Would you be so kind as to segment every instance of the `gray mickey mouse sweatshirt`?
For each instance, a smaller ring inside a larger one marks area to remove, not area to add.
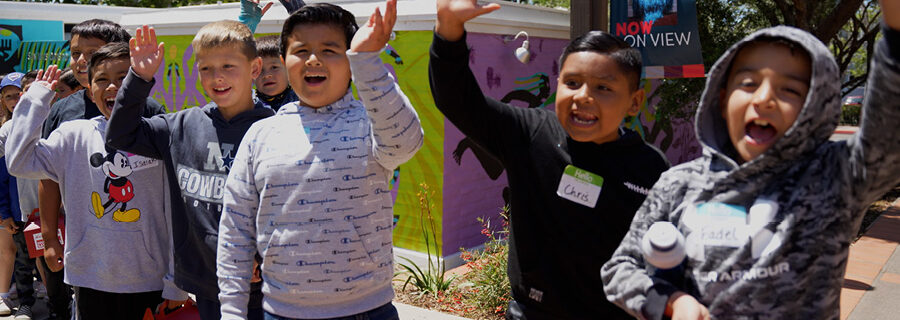
[[[362,101],[354,100],[351,92],[332,104],[318,108],[312,108],[293,103],[282,106],[276,116],[253,123],[240,145],[225,185],[224,206],[219,227],[217,271],[223,320],[245,318],[253,258],[256,253],[262,256],[263,308],[268,312],[285,317],[311,319],[343,317],[367,311],[392,301],[393,291],[390,282],[393,275],[392,250],[393,209],[389,180],[394,169],[411,158],[424,143],[424,135],[417,114],[379,58],[379,52],[348,53],[352,75]]]
[[[611,259],[601,269],[606,297],[638,318],[660,318],[668,298],[676,290],[685,291],[707,306],[713,318],[755,318],[837,319],[839,315],[839,297],[850,244],[867,206],[900,181],[900,112],[900,38],[897,31],[885,30],[884,40],[878,42],[869,77],[860,131],[848,141],[829,142],[841,112],[839,69],[828,49],[810,33],[788,27],[775,27],[758,31],[731,47],[711,69],[694,123],[704,154],[696,160],[674,167],[662,175],[635,216],[628,233]],[[724,88],[728,69],[738,52],[747,42],[762,36],[783,38],[808,51],[812,61],[810,89],[798,118],[783,137],[761,155],[743,164],[738,164],[719,106],[719,92]],[[685,283],[680,287],[648,273],[640,248],[643,234],[655,221],[671,221],[686,237]]]
[[[64,123],[46,139],[40,138],[42,124],[48,116],[54,92],[46,87],[37,84],[30,87],[14,111],[14,125],[5,144],[6,160],[10,173],[20,178],[31,179],[49,179],[58,182],[66,211],[65,246],[64,256],[65,266],[64,281],[69,285],[116,293],[135,293],[163,290],[162,297],[174,300],[186,300],[187,294],[174,286],[170,271],[171,248],[169,244],[169,204],[164,169],[159,161],[109,148],[105,144],[106,118],[100,116],[87,120],[80,119]]]

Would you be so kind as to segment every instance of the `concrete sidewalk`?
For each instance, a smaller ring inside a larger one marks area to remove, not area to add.
[[[900,319],[900,270],[900,252],[897,248],[900,243],[900,199],[899,199],[875,221],[865,235],[850,247],[849,259],[840,301],[841,319]]]

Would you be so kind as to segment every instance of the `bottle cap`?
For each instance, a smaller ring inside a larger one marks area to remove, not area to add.
[[[670,269],[679,265],[685,259],[684,237],[677,228],[670,222],[661,221],[653,223],[644,236],[641,243],[644,259],[653,266],[660,269]]]

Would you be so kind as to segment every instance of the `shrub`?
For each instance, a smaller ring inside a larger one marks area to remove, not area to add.
[[[843,105],[841,115],[840,124],[845,125],[850,125],[855,126],[859,125],[859,123],[861,112],[861,105]]]
[[[490,220],[483,218],[477,218],[483,228],[481,232],[487,239],[483,250],[479,252],[467,250],[461,247],[461,258],[465,260],[467,265],[471,269],[463,277],[464,282],[461,286],[469,287],[463,298],[466,305],[470,305],[484,312],[501,315],[505,314],[509,302],[511,298],[509,279],[507,273],[507,267],[508,245],[506,239],[509,232],[508,219],[508,206],[503,208],[500,214],[503,219],[503,224],[501,230],[494,230],[491,225]]]
[[[406,260],[408,264],[400,263],[398,264],[409,273],[404,283],[403,288],[405,289],[407,285],[411,284],[422,294],[440,294],[450,289],[455,277],[447,277],[443,262],[440,253],[436,236],[436,229],[432,214],[433,206],[431,199],[433,195],[433,191],[429,191],[427,184],[421,182],[420,186],[422,190],[417,193],[420,206],[420,224],[425,242],[428,259],[427,267],[424,270],[408,258],[404,257],[399,258]],[[434,254],[432,254],[432,246],[434,249]]]

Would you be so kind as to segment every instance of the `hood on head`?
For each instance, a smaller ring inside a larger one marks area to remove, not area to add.
[[[698,139],[706,153],[726,159],[736,165],[733,157],[740,157],[735,152],[729,137],[726,120],[722,116],[720,104],[720,91],[726,87],[728,69],[739,50],[752,41],[761,37],[770,37],[781,38],[796,44],[808,53],[812,64],[809,90],[802,109],[793,125],[786,131],[784,136],[769,149],[748,163],[769,163],[793,159],[813,150],[829,139],[838,124],[840,113],[840,81],[838,67],[831,53],[823,43],[808,32],[792,27],[778,26],[760,30],[746,37],[728,49],[710,69],[705,88],[695,118],[695,129]]]

